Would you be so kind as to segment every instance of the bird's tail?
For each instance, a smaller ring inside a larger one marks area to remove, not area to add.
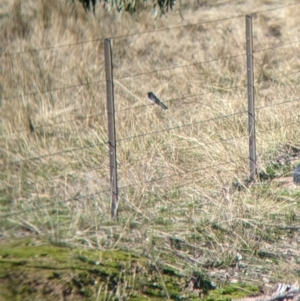
[[[159,103],[158,104],[165,110],[169,108],[166,106],[166,105],[159,101]]]

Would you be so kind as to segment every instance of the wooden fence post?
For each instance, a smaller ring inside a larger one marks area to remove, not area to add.
[[[257,173],[256,168],[256,145],[255,122],[255,116],[254,93],[254,83],[253,60],[253,48],[252,25],[252,17],[247,15],[246,16],[246,46],[247,68],[247,85],[248,107],[248,122],[249,144],[249,148],[250,170],[250,179],[255,182]]]
[[[118,197],[117,172],[116,146],[115,120],[114,94],[113,75],[112,56],[111,43],[111,39],[104,39],[105,66],[106,74],[107,103],[108,125],[109,146],[110,168],[110,175],[111,201],[111,218],[117,221]]]

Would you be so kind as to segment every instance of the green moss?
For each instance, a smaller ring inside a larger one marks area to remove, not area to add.
[[[249,296],[253,296],[259,293],[260,291],[258,286],[255,286],[243,284],[233,284],[225,286],[225,287],[210,291],[209,296],[204,300],[211,301],[229,301],[232,299],[238,299]]]
[[[84,250],[65,248],[53,245],[42,245],[28,239],[22,239],[3,243],[0,252],[0,300],[23,300],[96,300],[105,300],[109,298],[113,300],[164,300],[169,296],[170,300],[190,300],[197,299],[195,292],[186,290],[190,277],[182,275],[175,269],[167,266],[152,264],[149,260],[121,250],[110,251]],[[197,280],[197,284],[206,295],[206,300],[228,300],[232,297],[250,295],[258,288],[235,286],[229,286],[221,289],[213,290],[208,279],[201,272],[194,272],[192,276]]]
[[[129,295],[133,294],[135,300],[149,300],[150,296],[154,296],[158,298],[164,298],[166,294],[160,282],[155,283],[156,277],[155,273],[148,273],[140,272],[146,270],[148,264],[147,260],[123,251],[108,251],[82,250],[66,248],[53,245],[37,245],[28,239],[24,239],[15,241],[3,243],[0,252],[0,290],[4,299],[2,300],[18,300],[20,295],[20,300],[32,299],[51,300],[63,300],[68,297],[72,300],[94,300],[97,295],[100,299],[104,299],[109,295],[115,296],[117,299],[120,292],[129,299]],[[132,276],[134,268],[138,275],[134,279]],[[181,291],[178,289],[177,295]],[[172,272],[173,276],[176,274]]]

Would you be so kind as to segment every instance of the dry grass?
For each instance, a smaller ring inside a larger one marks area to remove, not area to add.
[[[186,272],[199,267],[206,268],[217,278],[215,267],[228,268],[235,264],[237,252],[243,254],[243,274],[238,275],[241,279],[262,276],[275,280],[286,277],[287,281],[296,277],[296,259],[298,255],[299,235],[292,228],[299,223],[299,192],[291,188],[285,189],[276,184],[262,183],[246,187],[243,182],[248,176],[247,110],[245,68],[245,14],[278,7],[283,1],[254,1],[249,4],[233,4],[223,1],[215,1],[210,5],[184,5],[182,11],[186,21],[181,20],[176,11],[154,23],[148,11],[138,16],[139,23],[126,15],[107,14],[99,7],[96,18],[85,13],[79,3],[75,5],[62,1],[11,1],[2,6],[1,25],[2,54],[0,58],[2,71],[1,78],[2,92],[0,152],[0,164],[1,237],[12,237],[37,234],[41,239],[94,248],[122,248],[137,252]],[[300,4],[254,15],[253,24],[254,34],[257,130],[259,170],[274,171],[280,150],[289,157],[295,154],[286,145],[297,147],[300,143],[297,123],[299,114],[299,43],[295,43],[299,29]],[[116,225],[110,219],[110,202],[109,191],[106,104],[103,37],[119,36],[113,39],[113,49],[120,194],[119,221]],[[146,93],[152,89],[170,108],[165,111],[146,102]],[[195,25],[138,35],[127,34],[195,23]],[[275,171],[285,177],[292,168],[286,162]],[[211,20],[226,18],[235,15],[242,17],[216,22],[199,23]],[[277,263],[274,267],[273,254]]]

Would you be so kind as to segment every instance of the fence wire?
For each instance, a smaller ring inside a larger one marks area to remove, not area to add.
[[[244,157],[236,160],[232,160],[201,167],[184,172],[178,172],[173,174],[155,178],[145,181],[134,182],[117,188],[121,191],[138,186],[142,186],[153,183],[162,182],[175,177],[183,177],[214,168],[248,161],[249,157]],[[116,140],[119,145],[125,142],[172,131],[193,126],[244,115],[249,112],[244,110],[239,112],[232,113],[194,122],[147,132],[136,135],[126,137]],[[239,57],[245,57],[245,53],[222,57],[214,58],[209,60],[174,66],[152,70],[145,72],[127,75],[115,78],[116,81],[144,76],[172,70],[232,59]],[[5,167],[22,164],[26,162],[36,161],[55,156],[61,156],[68,153],[75,152],[109,144],[109,141],[89,145],[60,151],[14,161],[4,162],[0,167]],[[120,39],[140,35],[173,30],[212,23],[217,23],[244,17],[244,15],[240,15],[231,17],[171,27],[162,28],[143,32],[139,32],[126,35],[119,35],[110,37],[113,39]],[[87,86],[98,85],[106,80],[97,81],[54,88],[47,90],[3,97],[5,101],[19,98],[21,99],[37,95],[78,88]],[[9,56],[20,55],[31,52],[51,51],[65,47],[72,47],[89,43],[102,42],[103,38],[92,40],[34,49],[23,50],[18,52],[7,52],[1,53],[1,56]],[[112,191],[108,189],[85,195],[77,194],[72,197],[56,202],[65,205],[71,202],[75,202],[91,198],[98,197],[103,194],[108,194]],[[231,141],[250,137],[247,135],[240,135],[194,146],[188,147],[181,149],[186,151],[197,148],[217,144],[226,144],[231,142]],[[52,127],[72,122],[106,115],[108,112],[104,112],[87,116],[74,118],[52,124],[37,125],[34,129],[40,129],[46,127]],[[53,202],[50,203],[21,210],[2,214],[0,218],[6,218],[33,211],[37,211],[43,209],[53,206]],[[164,102],[169,103],[210,94],[219,93],[214,89],[221,89],[212,85],[209,88],[213,91],[186,95],[179,97],[168,99]],[[254,55],[276,49],[298,44],[300,40],[282,43],[273,46],[260,49],[254,51]],[[266,109],[291,103],[299,102],[300,98],[293,98],[282,102],[278,102],[254,108],[257,112]],[[299,2],[289,4],[254,12],[250,15],[255,15],[299,5]],[[131,106],[117,110],[116,113],[120,113],[147,107],[152,105],[141,105],[139,106]],[[298,74],[299,70],[275,76],[270,75],[272,81],[273,80]],[[220,88],[227,92],[234,89],[246,87],[248,85],[244,84],[230,87]],[[279,130],[278,126],[265,130],[258,130],[257,134]],[[28,129],[20,129],[8,134],[12,135],[24,132],[28,132]],[[290,122],[279,127],[282,128],[291,125],[297,125],[297,122]],[[132,161],[140,161],[144,159],[140,156]],[[177,150],[163,152],[165,154],[171,154]],[[1,135],[0,138],[9,138],[9,135]],[[33,185],[44,182],[40,181],[32,184]],[[95,172],[98,168],[90,169]]]
[[[103,142],[95,144],[89,146],[85,146],[71,149],[64,150],[57,152],[39,156],[23,159],[15,161],[11,161],[1,164],[0,166],[5,167],[3,166],[17,165],[32,161],[35,161],[51,157],[56,156],[61,156],[61,155],[73,152],[77,152],[79,151],[88,149],[100,146],[106,145],[110,142],[106,141],[108,142]]]
[[[35,126],[34,125],[34,130],[42,129],[52,127],[56,127],[63,124],[84,120],[107,115],[106,111],[105,113],[102,113],[85,116],[83,117],[79,116],[75,118],[63,121],[57,122],[54,123],[56,124],[46,124]],[[0,135],[0,139],[3,138],[7,138],[5,139],[11,138],[11,135],[14,135],[27,132],[30,130],[27,127],[26,129],[22,129],[14,131],[6,135]]]
[[[97,85],[101,83],[105,83],[105,80],[100,80],[98,81],[85,83],[83,84],[78,84],[61,87],[55,88],[50,88],[52,89],[42,91],[25,93],[19,93],[19,95],[3,96],[3,100],[5,101],[13,99],[22,98],[26,98],[32,96],[44,94],[61,91],[77,88],[84,87],[88,86]]]
[[[220,139],[213,142],[205,143],[199,143],[199,145],[195,145],[190,147],[185,147],[177,149],[170,151],[166,151],[162,154],[165,155],[169,155],[174,153],[179,150],[182,151],[186,151],[199,148],[205,148],[205,147],[217,144],[227,144],[232,142],[233,141],[238,140],[244,138],[249,138],[249,137],[248,133],[247,135],[236,136],[226,139]],[[131,163],[145,160],[146,156],[150,153],[148,152],[149,153],[145,153],[143,158],[131,159],[130,161]],[[118,165],[120,166],[121,165],[122,167],[122,163],[121,161]]]
[[[246,55],[244,54],[236,54],[238,55],[226,56],[228,57],[217,58],[205,61],[190,63],[192,64],[188,64],[176,66],[165,68],[154,70],[147,72],[140,73],[126,76],[123,76],[115,78],[115,80],[127,79],[131,78],[144,76],[146,75],[168,71],[176,69],[184,68],[192,66],[200,65],[214,62],[226,60],[235,58],[239,57],[243,57]]]
[[[216,167],[225,166],[231,164],[243,162],[249,159],[248,157],[244,158],[240,158],[237,160],[233,160],[225,162],[214,164],[207,166],[199,168],[184,172],[180,172],[165,176],[160,177],[145,181],[134,183],[126,185],[119,187],[120,190],[134,186],[148,184],[150,183],[164,181],[164,180],[179,176],[182,177],[184,177],[186,175],[194,174],[197,172],[208,170],[210,170]]]
[[[300,41],[300,40],[295,40],[297,41],[294,41],[286,43],[280,43],[280,44],[265,48],[256,50],[253,51],[254,55],[256,53],[265,52],[267,51],[276,49],[288,46],[295,44],[298,44]]]
[[[182,128],[188,127],[214,121],[224,119],[230,118],[231,117],[240,115],[245,114],[248,112],[246,111],[240,111],[242,112],[237,112],[232,114],[224,115],[197,122],[195,122],[178,126],[166,128],[161,130],[150,132],[145,133],[137,135],[115,140],[119,143],[122,142],[139,138],[142,138],[146,136],[160,134],[158,133],[166,132]]]
[[[60,203],[65,206],[67,204],[71,202],[83,200],[87,200],[93,198],[102,194],[106,194],[110,193],[110,189],[99,191],[94,193],[82,195],[78,193],[72,197],[60,201],[56,201],[46,204],[40,206],[36,206],[22,210],[19,210],[14,212],[10,212],[0,215],[0,218],[5,218],[25,213],[30,212],[36,211],[50,207],[51,208],[55,204]],[[127,189],[138,185],[143,186],[143,185],[158,182],[178,176],[182,176],[194,174],[197,172],[205,170],[212,169],[216,167],[225,166],[230,164],[239,163],[244,161],[249,158],[241,158],[239,159],[211,165],[185,172],[176,173],[174,174],[161,177],[152,179],[151,180],[133,183],[119,187],[118,189],[121,190]]]
[[[213,23],[219,23],[225,21],[232,20],[245,17],[244,13],[243,15],[231,16],[232,17],[223,18],[188,24],[171,27],[166,27],[152,30],[148,31],[139,32],[125,35],[118,35],[109,37],[112,39],[125,38],[137,35],[143,35],[156,32],[167,31],[188,27],[196,26]],[[30,52],[38,52],[42,51],[53,50],[66,47],[72,47],[85,44],[97,42],[102,42],[105,37],[84,41],[80,41],[75,43],[70,43],[53,46],[38,48],[29,49],[16,52],[2,52],[0,55],[6,56],[13,55],[22,54]],[[257,15],[272,11],[279,10],[289,7],[300,5],[299,1],[288,4],[279,6],[272,8],[256,11],[249,13],[249,15]]]
[[[93,198],[102,194],[105,194],[110,192],[110,189],[106,189],[108,190],[98,191],[98,192],[85,195],[80,195],[80,193],[78,193],[74,196],[64,200],[61,200],[60,203],[65,206],[67,204],[74,201],[78,202],[79,201],[85,199]],[[54,202],[50,202],[49,204],[45,204],[40,206],[36,206],[22,210],[17,211],[13,212],[10,212],[6,214],[0,215],[0,218],[5,218],[21,214],[35,211],[42,210],[40,209],[52,208],[54,204],[59,203],[56,201]]]

